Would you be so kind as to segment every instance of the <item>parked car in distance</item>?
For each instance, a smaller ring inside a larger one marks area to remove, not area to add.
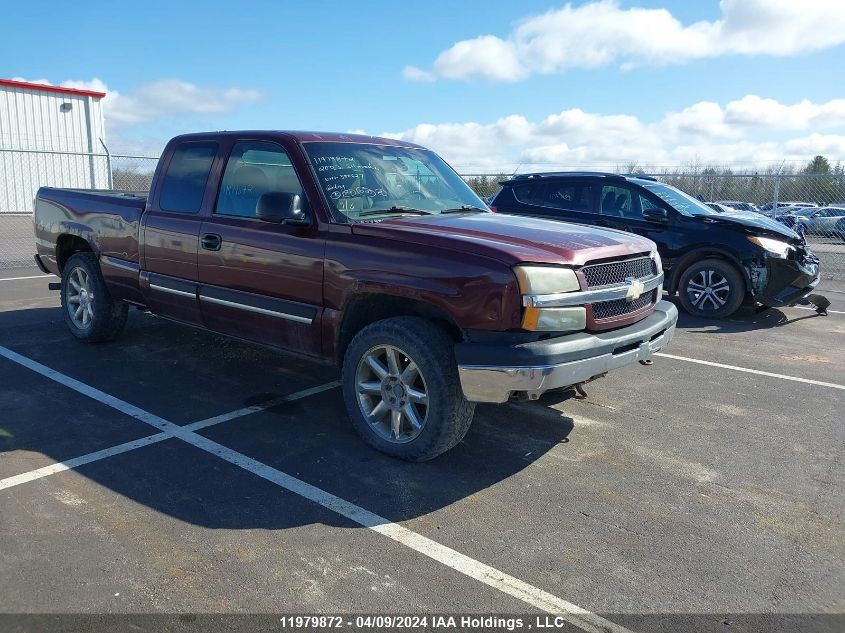
[[[730,207],[720,203],[714,202],[704,202],[704,204],[715,211],[719,213],[733,213],[737,211],[736,209]]]
[[[761,209],[755,204],[748,202],[728,200],[719,200],[715,203],[741,211],[748,211],[757,213],[761,213]]]
[[[777,202],[777,209],[773,202],[767,203],[760,207],[760,211],[769,217],[773,217],[782,212],[783,209],[794,207],[818,207],[818,203],[794,201]]]
[[[670,343],[678,317],[675,306],[661,299],[662,267],[654,243],[647,238],[608,229],[494,214],[441,158],[423,147],[402,141],[348,134],[252,131],[183,135],[170,140],[159,162],[148,197],[41,187],[35,203],[36,261],[44,271],[61,275],[62,315],[72,335],[87,343],[114,339],[125,325],[129,303],[169,319],[342,366],[342,392],[353,426],[371,446],[396,457],[417,461],[430,459],[456,445],[468,431],[476,402],[502,403],[514,397],[535,400],[546,391],[570,387],[649,357]]]
[[[597,172],[561,172],[522,175],[501,183],[503,188],[492,203],[495,212],[548,218],[618,229],[648,237],[656,243],[667,274],[665,290],[678,293],[681,305],[689,313],[700,316],[725,317],[737,310],[744,301],[776,306],[793,304],[812,292],[819,281],[818,259],[809,250],[801,237],[793,231],[764,216],[742,212],[719,213],[679,190],[649,177],[627,176]]]
[[[816,209],[816,208],[809,209],[802,213],[796,212],[792,215],[796,216],[797,223],[801,224],[806,234],[816,235],[841,238],[842,234],[838,231],[838,227],[845,218],[845,207],[837,207],[829,206]]]

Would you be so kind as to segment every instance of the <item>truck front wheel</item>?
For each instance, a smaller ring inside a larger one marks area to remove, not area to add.
[[[72,335],[78,339],[91,343],[111,340],[118,336],[123,329],[127,320],[128,306],[123,302],[114,301],[107,289],[95,254],[88,252],[80,252],[71,256],[65,265],[62,274],[61,300],[64,319]]]
[[[391,456],[410,461],[427,461],[445,452],[461,441],[469,429],[474,412],[474,405],[466,400],[461,389],[451,339],[443,330],[427,320],[416,317],[395,317],[376,322],[361,330],[352,340],[345,353],[342,374],[344,399],[350,417],[356,430],[368,444]]]

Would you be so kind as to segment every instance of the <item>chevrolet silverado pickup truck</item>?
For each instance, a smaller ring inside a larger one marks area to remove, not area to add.
[[[653,241],[614,230],[494,214],[437,154],[405,141],[346,134],[252,131],[181,135],[169,141],[156,169],[149,195],[41,188],[35,202],[36,261],[43,271],[60,275],[62,314],[73,337],[90,343],[114,339],[123,329],[130,305],[176,321],[341,366],[343,398],[354,427],[368,444],[392,456],[413,461],[429,460],[455,446],[467,433],[477,402],[503,403],[513,398],[535,400],[545,392],[575,386],[622,366],[647,359],[671,341],[678,315],[674,305],[661,299],[662,265]]]

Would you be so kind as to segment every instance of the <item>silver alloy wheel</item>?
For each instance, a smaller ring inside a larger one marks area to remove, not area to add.
[[[87,272],[81,267],[75,267],[68,276],[68,285],[66,291],[66,307],[72,321],[79,329],[87,329],[93,321],[94,315],[94,295],[91,288],[90,278]]]
[[[401,349],[390,345],[379,345],[368,350],[359,361],[356,372],[357,399],[361,412],[373,431],[385,440],[395,443],[406,443],[416,438],[424,428],[428,414],[428,395],[426,383],[415,361]]]
[[[715,311],[721,309],[726,303],[732,291],[729,281],[717,271],[710,269],[703,269],[688,280],[686,291],[691,305],[703,311]]]

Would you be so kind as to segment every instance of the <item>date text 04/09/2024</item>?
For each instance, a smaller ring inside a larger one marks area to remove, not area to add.
[[[353,617],[318,615],[281,616],[279,623],[282,628],[303,629],[311,628],[326,629],[352,627],[356,629],[400,629],[418,629],[422,628],[443,629],[469,629],[488,630],[495,629],[511,631],[537,629],[559,629],[567,625],[565,618],[558,616],[536,616],[531,618],[499,616],[459,615],[357,615]]]

